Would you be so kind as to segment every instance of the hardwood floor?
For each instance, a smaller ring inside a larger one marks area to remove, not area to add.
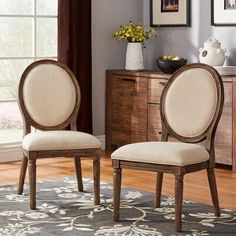
[[[51,179],[75,175],[74,164],[74,160],[69,158],[52,158],[50,159],[38,160],[37,165],[37,179]],[[184,179],[184,199],[186,199],[207,204],[211,204],[211,201],[206,172],[204,171],[198,172],[186,175]],[[220,203],[220,207],[230,209],[236,210],[236,174],[229,170],[221,168],[216,168],[216,178]],[[123,171],[122,185],[131,187],[142,190],[154,192],[155,190],[155,174],[151,172],[137,171],[127,169]],[[9,163],[0,164],[0,185],[16,184],[18,180],[20,168],[20,162],[15,162]],[[112,183],[113,176],[113,172],[108,153],[101,159],[101,180]],[[171,174],[164,175],[163,190],[163,195],[174,195],[174,179]],[[92,177],[92,162],[88,159],[82,159],[82,169],[84,177]],[[28,181],[28,175],[25,180]]]

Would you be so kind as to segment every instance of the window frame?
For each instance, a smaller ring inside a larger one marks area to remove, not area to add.
[[[37,61],[41,59],[51,59],[56,60],[58,59],[58,55],[37,56],[37,20],[40,19],[57,19],[58,21],[58,14],[54,15],[50,14],[37,14],[37,1],[39,0],[32,0],[33,2],[33,10],[32,14],[0,14],[0,18],[27,18],[32,19],[33,23],[32,28],[32,32],[28,32],[33,34],[32,49],[32,56],[21,57],[15,56],[17,57],[0,57],[0,63],[1,61],[2,60],[32,60],[32,62]],[[4,161],[8,161],[15,160],[16,150],[17,152],[21,149],[19,149],[21,141],[16,142],[12,141],[14,142],[6,142],[0,143],[0,154],[4,152],[4,154],[9,153],[9,158],[5,158],[5,157],[1,158],[2,155],[0,155],[0,163]],[[15,102],[18,100],[16,99],[1,99],[0,103],[11,102]],[[18,159],[20,158],[20,154],[17,158]],[[11,154],[12,152],[14,155],[13,157]],[[58,45],[57,43],[57,47],[58,49]],[[58,26],[57,29],[58,31]]]

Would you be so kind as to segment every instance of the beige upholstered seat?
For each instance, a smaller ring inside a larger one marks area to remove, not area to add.
[[[183,166],[199,163],[209,160],[209,154],[204,147],[196,144],[192,144],[172,142],[143,142],[141,143],[136,143],[123,146],[114,152],[112,154],[112,159],[114,159],[130,161],[146,163],[148,160],[148,163],[168,165]]]
[[[86,133],[75,131],[65,131],[59,130],[61,131],[49,131],[37,132],[31,133],[25,136],[22,142],[22,146],[24,150],[32,151],[41,150],[63,150],[80,149],[97,148],[101,148],[101,144],[99,140],[95,137],[92,135]]]
[[[114,201],[114,209],[113,213],[115,222],[119,220],[119,212],[122,168],[127,168],[157,172],[156,183],[156,192],[155,207],[160,207],[163,173],[173,173],[175,176],[175,227],[178,232],[182,230],[182,223],[181,219],[182,215],[183,183],[183,179],[185,174],[204,169],[207,169],[208,178],[211,194],[216,216],[220,216],[220,212],[214,170],[215,163],[214,140],[217,127],[223,109],[224,95],[223,84],[220,75],[211,67],[204,64],[197,63],[185,66],[181,68],[173,74],[166,84],[161,96],[160,109],[160,113],[162,124],[161,141],[153,142],[145,142],[129,144],[121,147],[112,153],[112,157],[114,172],[114,191],[113,195]],[[180,142],[168,142],[168,137],[172,137]]]
[[[77,131],[77,119],[80,103],[81,95],[79,86],[74,75],[67,66],[52,60],[42,60],[33,63],[26,68],[20,80],[18,92],[18,100],[24,122],[24,135],[22,143],[23,157],[18,189],[18,193],[22,194],[28,162],[29,164],[30,203],[31,209],[36,209],[36,161],[41,158],[58,157],[73,157],[74,159],[79,191],[83,191],[81,164],[80,157],[88,157],[93,160],[94,188],[94,204],[100,204],[100,165],[101,143],[97,138],[89,134]],[[39,131],[32,133],[32,127]]]

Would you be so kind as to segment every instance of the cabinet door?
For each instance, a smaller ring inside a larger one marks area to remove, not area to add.
[[[147,134],[147,78],[114,76],[112,79],[111,92],[111,126],[111,147],[113,150],[125,144],[136,142],[145,141],[148,139],[146,138]]]
[[[157,104],[161,103],[160,102],[160,98],[163,90],[167,82],[167,80],[163,79],[149,79],[148,84],[148,103]]]

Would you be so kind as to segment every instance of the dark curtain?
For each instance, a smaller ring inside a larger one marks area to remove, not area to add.
[[[63,63],[67,65],[74,73],[78,81],[81,91],[81,103],[79,112],[77,120],[77,124],[78,130],[90,133],[92,133],[92,99],[91,58],[91,0],[58,0],[58,61]]]

